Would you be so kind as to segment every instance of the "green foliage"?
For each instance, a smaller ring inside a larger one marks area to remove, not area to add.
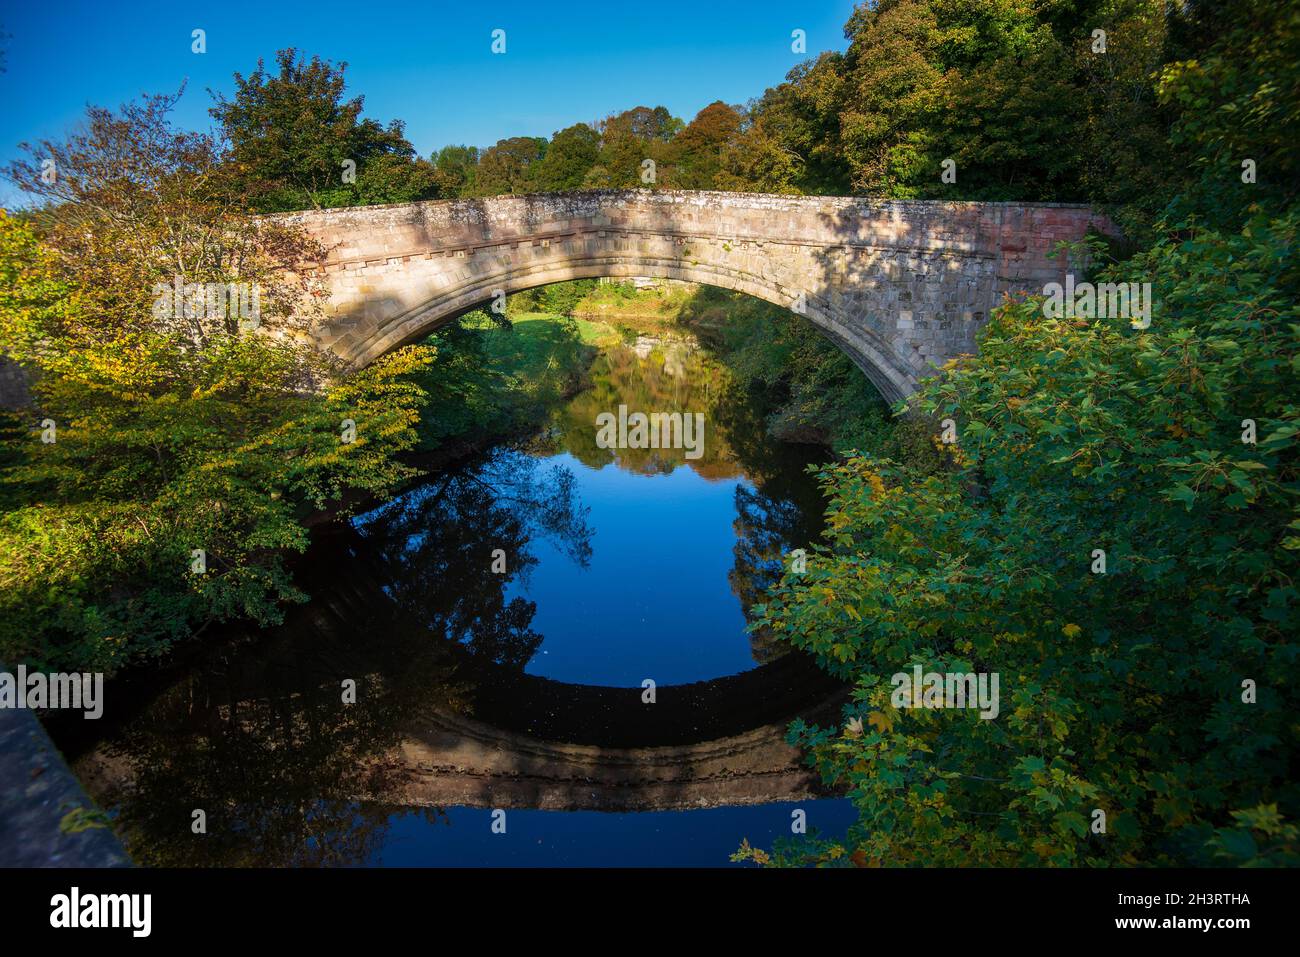
[[[1085,0],[1042,3],[1025,0],[883,0],[858,6],[845,27],[850,46],[845,53],[824,53],[801,65],[749,107],[739,133],[726,142],[715,187],[785,193],[840,194],[851,192],[896,198],[1093,201],[1123,209],[1126,227],[1148,226],[1179,187],[1175,152],[1167,138],[1170,113],[1157,108],[1156,69],[1170,57],[1167,30],[1191,15],[1154,0]],[[1094,27],[1107,30],[1106,52],[1092,51]],[[949,158],[956,164],[956,182],[944,183],[940,175]]]
[[[573,190],[581,188],[589,171],[596,164],[600,146],[600,135],[592,126],[585,124],[576,124],[554,134],[541,160],[533,167],[530,185],[535,191],[546,192]]]
[[[240,282],[256,288],[260,328],[282,337],[299,338],[319,312],[317,290],[308,271],[286,271],[283,264],[313,262],[320,248],[300,231],[279,222],[251,219],[230,163],[210,136],[177,129],[169,117],[179,95],[147,96],[116,111],[89,106],[85,123],[62,138],[22,146],[28,158],[8,164],[5,175],[42,204],[24,215],[42,232],[49,261],[49,276],[31,268],[26,272],[33,303],[41,304],[56,333],[99,346],[139,329],[178,335],[194,350],[241,330],[238,309],[191,300],[178,304],[169,294],[179,285]],[[70,297],[38,286],[47,280],[75,289],[76,305],[60,317],[51,312],[73,302]],[[59,362],[59,355],[38,348],[39,340],[15,340],[14,350],[37,350],[43,362]],[[47,334],[41,325],[13,324],[12,335]],[[42,157],[54,160],[60,173],[49,181],[42,174]],[[19,247],[28,241],[15,232],[7,250],[26,261]]]
[[[0,336],[12,356],[35,374],[35,408],[25,429],[5,433],[5,502],[13,504],[0,517],[0,658],[58,670],[112,670],[162,653],[207,622],[243,615],[263,624],[279,620],[281,601],[302,599],[284,568],[282,554],[306,546],[305,517],[350,493],[380,495],[411,474],[392,454],[412,444],[421,394],[405,377],[429,361],[428,350],[404,349],[358,373],[313,390],[309,378],[322,372],[310,350],[272,336],[211,331],[199,347],[183,333],[138,322],[107,327],[97,313],[104,296],[73,283],[58,254],[40,244],[31,227],[0,215]],[[206,554],[206,574],[192,574],[192,554],[198,548]],[[356,442],[340,442],[343,419],[355,422]],[[42,441],[45,419],[55,422],[54,442]],[[143,264],[127,258],[121,270],[134,275]]]
[[[659,168],[669,166],[672,139],[683,127],[682,121],[674,116],[663,106],[652,108],[639,106],[606,118],[598,126],[602,141],[596,165],[589,171],[585,184],[589,187],[612,188],[631,188],[647,185],[642,181],[643,160],[653,160]]]
[[[596,287],[596,280],[576,280],[568,282],[549,285],[538,290],[538,302],[542,311],[556,315],[565,316],[570,315],[580,301]]]
[[[490,196],[506,194],[522,194],[530,191],[534,167],[538,165],[546,152],[547,142],[545,138],[533,137],[515,137],[499,141],[496,145],[483,151],[479,158],[472,185],[468,187],[467,196]]]
[[[847,28],[852,41],[845,59],[846,94],[840,114],[841,139],[855,190],[892,196],[991,199],[1064,199],[1074,187],[1071,140],[1078,137],[1080,98],[1074,94],[1071,71],[1060,67],[1070,59],[1069,50],[1042,20],[1036,4],[1011,0],[966,0],[938,3],[918,0],[859,7]],[[940,178],[941,164],[949,158],[956,163],[957,184],[944,184]]]
[[[1061,4],[1068,24],[1077,24],[1074,61],[1082,111],[1077,148],[1070,151],[1078,165],[1079,195],[1106,208],[1132,243],[1154,240],[1151,228],[1172,195],[1185,188],[1189,177],[1168,136],[1172,113],[1160,105],[1154,80],[1161,63],[1169,56],[1169,30],[1178,20],[1167,16],[1165,4],[1138,2],[1104,3],[1079,22],[1068,16],[1068,4]],[[1105,29],[1106,53],[1093,54],[1089,39],[1093,29]]]
[[[840,195],[850,192],[850,175],[840,139],[840,112],[845,92],[844,58],[840,53],[825,53],[791,71],[786,82],[768,90],[748,112],[740,135],[732,139],[724,150],[717,188],[757,190],[780,193],[824,193]]]
[[[727,145],[738,135],[742,122],[742,116],[737,110],[720,101],[715,101],[702,109],[693,120],[673,137],[671,155],[672,165],[665,185],[679,189],[711,189],[715,187],[721,167],[723,153]]]
[[[434,153],[432,159],[435,169],[434,175],[439,197],[448,198],[457,198],[471,195],[474,185],[475,175],[480,152],[476,147],[460,145],[449,145]]]
[[[843,727],[792,726],[791,735],[830,784],[847,789],[861,816],[843,840],[784,840],[770,851],[743,845],[735,858],[763,864],[838,866],[970,865],[1297,865],[1296,669],[1299,409],[1295,387],[1300,351],[1293,162],[1297,3],[1189,4],[884,0],[855,12],[844,68],[852,78],[837,127],[858,188],[890,195],[938,195],[930,178],[938,156],[958,158],[958,196],[1066,199],[1078,195],[1107,203],[1142,251],[1094,279],[1152,283],[1155,306],[1150,329],[1132,329],[1126,320],[1045,319],[1039,300],[1010,302],[995,313],[975,356],[953,363],[914,396],[896,435],[910,454],[853,456],[820,473],[830,504],[826,537],[801,577],[786,575],[755,622],[855,685]],[[973,711],[896,708],[890,678],[917,665],[925,671],[998,673],[1002,700],[1000,717],[983,721]],[[1095,26],[1107,29],[1107,53],[1094,55],[1085,39]],[[1242,183],[1242,158],[1258,159],[1259,185]],[[960,441],[944,445],[936,423],[954,421]],[[1041,126],[1020,110],[1040,96]],[[1096,810],[1106,812],[1106,832],[1093,832]]]
[[[821,443],[844,449],[854,445],[882,452],[890,431],[887,406],[857,367],[807,319],[763,300],[713,287],[700,287],[680,312],[679,319],[710,343],[745,388],[761,391],[776,401],[769,420],[769,431],[778,439]]]
[[[1256,219],[1238,234],[1193,229],[1185,239],[1161,242],[1106,278],[1153,281],[1158,308],[1150,330],[1135,332],[1119,321],[1046,320],[1036,299],[1000,309],[985,333],[979,354],[925,385],[911,404],[932,419],[953,418],[960,431],[951,469],[924,475],[886,460],[855,457],[823,471],[830,529],[802,579],[787,577],[763,610],[762,624],[856,684],[850,715],[866,719],[863,730],[795,726],[793,738],[808,749],[827,780],[848,788],[861,816],[844,843],[805,849],[818,860],[832,852],[877,864],[1213,863],[1246,845],[1231,833],[1233,814],[1267,803],[1293,821],[1300,800],[1288,762],[1296,747],[1296,552],[1300,542],[1296,445],[1300,413],[1293,386],[1300,346],[1299,273],[1285,251],[1296,243],[1297,216]],[[988,722],[967,711],[897,710],[890,704],[889,677],[918,663],[926,670],[998,672],[1003,716]],[[1097,807],[1109,816],[1104,838],[1088,828]],[[1257,422],[1259,443],[1242,444],[1242,419]],[[1258,703],[1243,703],[1244,679],[1257,683]],[[1106,551],[1106,574],[1093,574],[1094,549]],[[1268,854],[1295,862],[1294,841]]]
[[[1281,205],[1294,202],[1297,192],[1297,163],[1294,146],[1300,134],[1300,90],[1296,65],[1300,60],[1300,3],[1249,0],[1217,13],[1212,5],[1193,5],[1194,24],[1212,32],[1215,42],[1197,56],[1168,63],[1161,69],[1156,89],[1160,102],[1177,113],[1171,136],[1172,144],[1194,158],[1195,189],[1186,191],[1178,201],[1178,212],[1236,226],[1252,215],[1252,205],[1262,203]],[[1243,162],[1252,159],[1256,169],[1256,183],[1243,183]]]
[[[511,321],[503,326],[481,310],[463,317],[461,321],[438,331],[426,341],[437,353],[436,361],[411,378],[428,396],[428,406],[419,424],[420,447],[428,451],[453,442],[507,435],[538,424],[557,402],[577,389],[594,351],[583,343],[573,322],[553,315],[512,314]]]
[[[739,122],[739,114],[718,102],[705,108],[688,128],[664,107],[639,107],[610,116],[595,124],[576,124],[559,131],[549,141],[543,137],[511,137],[480,152],[466,147],[448,146],[434,154],[435,176],[441,195],[475,197],[598,188],[638,188],[648,185],[642,178],[644,160],[654,160],[656,167],[655,185],[696,184],[691,188],[710,188],[715,182],[719,151]]]
[[[371,119],[361,119],[363,97],[344,100],[346,62],[335,66],[314,56],[308,61],[291,48],[277,52],[278,73],[267,72],[262,61],[250,76],[235,75],[236,92],[232,100],[214,93],[215,105],[210,111],[230,146],[230,160],[242,192],[258,210],[266,212],[390,202],[406,202],[435,196],[438,182],[434,165],[416,158],[401,121],[393,121],[386,127]],[[343,179],[349,161],[356,182]]]

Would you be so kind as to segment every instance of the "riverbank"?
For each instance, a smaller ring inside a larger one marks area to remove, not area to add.
[[[772,440],[824,445],[844,454],[851,450],[893,455],[904,450],[893,442],[896,425],[886,404],[854,364],[802,315],[768,302],[718,287],[671,280],[617,281],[583,280],[547,288],[545,296],[535,290],[511,298],[506,308],[511,314],[528,315],[540,300],[567,306],[567,316],[591,329],[610,327],[620,336],[689,337],[704,345],[729,368],[743,389],[762,392],[774,402],[766,424]]]
[[[310,548],[293,563],[294,584],[312,600],[288,607],[282,625],[223,625],[170,656],[167,669],[113,682],[104,722],[64,722],[53,732],[141,865],[352,863],[420,842],[426,856],[443,852],[444,831],[423,820],[422,808],[509,808],[525,815],[546,810],[650,813],[627,820],[626,834],[658,833],[707,808],[732,837],[713,863],[759,833],[748,823],[770,813],[788,823],[790,802],[820,802],[828,790],[785,738],[790,720],[835,722],[848,690],[800,654],[779,655],[766,634],[746,629],[751,609],[793,548],[810,545],[820,530],[821,498],[807,472],[811,450],[768,440],[762,412],[721,364],[689,336],[656,338],[568,319],[570,357],[602,342],[581,378],[530,345],[552,343],[564,320],[532,319],[480,330],[464,347],[534,368],[552,365],[553,382],[579,388],[532,422],[530,433],[489,440],[481,433],[446,439],[427,452],[428,474],[392,499],[314,528]],[[594,443],[594,410],[611,405],[701,410],[710,426],[704,456],[687,460],[684,449],[605,449]],[[209,831],[202,842],[177,829],[197,805],[207,810]],[[678,863],[694,852],[691,840],[667,849],[661,836],[655,846]],[[593,852],[607,839],[593,830],[578,849]],[[482,848],[468,842],[464,860],[479,860]]]

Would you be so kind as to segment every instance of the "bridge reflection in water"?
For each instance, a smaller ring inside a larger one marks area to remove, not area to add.
[[[137,862],[173,865],[364,863],[388,856],[396,831],[440,862],[447,855],[446,830],[418,826],[501,809],[524,812],[521,825],[547,811],[587,811],[595,831],[608,827],[609,812],[665,812],[630,815],[621,832],[645,838],[647,828],[679,831],[679,842],[656,845],[649,863],[722,863],[746,832],[714,860],[701,859],[697,818],[688,826],[674,813],[703,808],[726,834],[738,808],[762,805],[769,829],[781,803],[818,796],[818,781],[783,738],[792,717],[833,725],[845,691],[800,654],[783,654],[767,634],[746,634],[745,621],[795,545],[814,541],[821,526],[820,494],[804,467],[823,454],[768,440],[763,412],[727,386],[722,371],[682,345],[646,351],[612,345],[591,365],[592,387],[573,397],[536,436],[457,462],[353,521],[320,524],[294,578],[313,601],[293,608],[279,628],[242,627],[195,646],[169,673],[113,683],[105,720],[61,728],[59,738],[95,799],[117,813],[117,828]],[[702,408],[712,428],[703,458],[687,461],[682,450],[609,450],[593,446],[591,423],[598,407]],[[456,836],[467,864],[501,853]],[[582,856],[604,852],[610,837],[590,835],[570,848]],[[509,554],[509,571],[487,574],[490,549]],[[653,705],[643,702],[642,673],[661,676]],[[205,835],[190,828],[196,808],[206,815]],[[355,700],[344,703],[345,682],[355,682]]]
[[[434,820],[448,807],[640,811],[761,804],[804,799],[822,794],[815,777],[783,739],[790,718],[834,720],[845,692],[809,662],[791,654],[744,673],[693,684],[659,687],[653,707],[641,703],[642,688],[614,688],[554,682],[490,660],[442,637],[391,598],[382,556],[350,525],[324,527],[303,563],[304,587],[320,599],[292,610],[281,627],[236,635],[220,648],[196,655],[169,674],[112,689],[121,705],[94,729],[79,721],[55,730],[92,797],[117,815],[116,827],[137,863],[178,866],[355,864],[373,857],[385,843],[394,808],[412,808]],[[204,809],[208,832],[199,839],[190,827],[194,809]],[[356,704],[342,705],[342,681],[357,681]]]

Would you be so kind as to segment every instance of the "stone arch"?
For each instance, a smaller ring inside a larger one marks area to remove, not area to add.
[[[324,259],[307,267],[324,277],[328,290],[327,316],[314,329],[319,342],[353,365],[367,363],[399,345],[419,338],[445,320],[491,299],[495,289],[510,293],[576,278],[648,276],[686,280],[736,290],[789,308],[802,292],[806,317],[852,359],[887,400],[905,399],[919,379],[953,358],[978,351],[978,331],[1006,295],[1020,296],[1064,279],[1066,264],[1053,253],[1060,240],[1076,240],[1092,229],[1113,233],[1113,225],[1084,205],[979,203],[661,190],[598,190],[569,193],[437,201],[280,214],[275,218],[304,230],[323,245]]]
[[[335,349],[353,366],[362,367],[395,348],[418,340],[459,315],[490,302],[499,289],[508,295],[573,279],[647,277],[682,280],[740,292],[785,308],[792,308],[792,296],[775,282],[749,272],[717,265],[647,257],[630,258],[625,256],[566,257],[482,273],[469,281],[441,291],[415,307],[387,319],[346,350]],[[885,399],[891,403],[906,397],[915,389],[916,380],[869,330],[853,327],[825,296],[806,292],[804,316],[853,361]]]

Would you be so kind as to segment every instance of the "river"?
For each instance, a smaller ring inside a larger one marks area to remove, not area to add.
[[[724,865],[743,840],[767,847],[805,817],[809,828],[839,836],[855,815],[847,801],[829,796],[782,738],[792,716],[834,721],[844,692],[808,662],[747,629],[748,611],[794,549],[814,542],[820,527],[821,499],[807,466],[827,457],[824,449],[773,442],[765,431],[763,398],[741,394],[722,365],[691,340],[641,338],[605,348],[594,358],[586,388],[566,400],[533,435],[500,443],[424,478],[388,503],[320,528],[294,574],[312,601],[292,608],[281,626],[261,629],[245,624],[205,636],[163,671],[110,681],[114,721],[57,723],[50,728],[138,863],[165,865]],[[606,447],[595,423],[623,411],[701,414],[703,443],[664,448]]]

